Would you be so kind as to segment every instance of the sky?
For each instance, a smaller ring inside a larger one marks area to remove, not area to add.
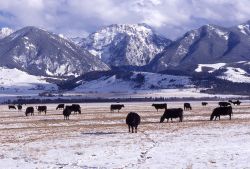
[[[145,23],[149,25],[159,33],[171,39],[175,39],[191,29],[195,29],[205,24],[214,24],[229,27],[250,20],[250,0],[0,0],[0,27],[9,27],[16,30],[26,26],[35,26],[46,29],[53,32],[64,34],[65,36],[76,37],[76,36],[83,37],[105,26],[112,24],[126,24]]]

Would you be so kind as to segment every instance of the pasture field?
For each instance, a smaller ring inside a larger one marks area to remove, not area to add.
[[[163,110],[156,111],[151,102],[129,103],[124,103],[125,107],[119,113],[115,112],[111,113],[109,109],[111,103],[81,103],[82,114],[72,114],[69,121],[63,120],[62,110],[56,110],[56,104],[47,104],[48,108],[47,115],[35,113],[35,116],[25,116],[24,111],[8,110],[8,105],[0,105],[0,168],[9,169],[19,168],[23,169],[34,168],[51,168],[78,169],[82,168],[86,169],[93,168],[142,168],[140,169],[153,168],[161,169],[170,168],[180,168],[187,169],[198,168],[250,168],[250,101],[245,101],[239,106],[233,106],[233,113],[232,120],[229,120],[229,116],[222,116],[220,121],[209,121],[210,115],[213,109],[218,106],[217,102],[209,101],[206,107],[201,107],[201,102],[196,101],[191,103],[193,110],[189,111],[184,111],[184,117],[183,122],[179,123],[177,119],[169,123],[159,123]],[[126,115],[131,111],[137,112],[141,117],[141,123],[138,128],[138,133],[128,133],[128,128],[125,122]],[[183,102],[167,102],[169,108],[183,108]],[[29,106],[37,106],[35,105],[28,105],[23,108]]]

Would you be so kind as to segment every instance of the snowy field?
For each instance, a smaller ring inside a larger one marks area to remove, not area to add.
[[[125,108],[120,112],[110,113],[109,107],[111,103],[101,103],[81,104],[83,114],[79,115],[71,115],[69,121],[64,121],[61,112],[55,110],[56,105],[52,104],[47,105],[49,110],[46,116],[44,114],[26,117],[24,115],[24,111],[20,112],[13,110],[8,110],[6,105],[0,105],[0,128],[1,132],[0,137],[1,142],[0,147],[0,168],[8,169],[23,168],[21,169],[38,168],[62,168],[66,169],[113,168],[181,168],[185,169],[198,168],[250,168],[250,101],[245,101],[241,106],[233,106],[233,113],[231,122],[228,116],[222,117],[220,121],[208,121],[213,108],[217,107],[217,102],[208,102],[208,107],[202,107],[200,102],[190,102],[194,110],[184,112],[184,120],[181,124],[176,120],[171,123],[159,123],[160,116],[164,113],[162,110],[158,112],[153,108],[149,102],[143,103],[125,103]],[[126,114],[131,111],[138,112],[142,120],[138,133],[134,134],[129,133],[125,121]],[[168,107],[182,107],[184,102],[168,102]]]

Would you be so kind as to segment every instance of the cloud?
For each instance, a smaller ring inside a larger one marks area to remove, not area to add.
[[[41,27],[58,33],[71,34],[74,36],[82,36],[87,33],[92,32],[103,26],[116,23],[147,23],[161,33],[171,38],[176,38],[190,29],[194,29],[208,23],[217,24],[223,26],[231,26],[245,21],[250,19],[250,11],[248,8],[250,4],[249,0],[180,0],[104,0],[49,0],[14,0],[8,1],[4,0],[0,0],[0,26],[10,26],[16,29],[30,25]]]

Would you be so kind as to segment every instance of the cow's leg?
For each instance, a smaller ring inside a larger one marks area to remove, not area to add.
[[[129,131],[130,133],[130,126],[128,124]]]
[[[167,124],[169,120],[169,119],[168,117],[167,120]]]
[[[131,126],[132,130],[132,133],[134,133],[134,128],[135,127]]]
[[[137,125],[135,128],[135,133],[137,133]]]
[[[231,114],[229,114],[230,118],[229,118],[231,121]]]

